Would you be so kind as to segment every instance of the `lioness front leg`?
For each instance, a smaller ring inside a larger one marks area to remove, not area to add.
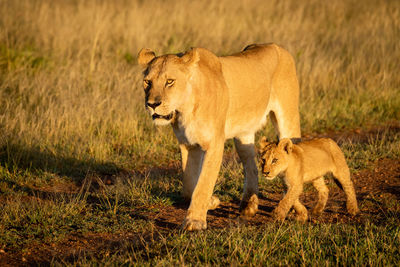
[[[183,179],[183,185],[182,194],[185,199],[190,200],[200,174],[203,160],[205,152],[201,148],[200,146],[196,145],[191,146],[183,144],[180,145],[182,159]]]
[[[187,214],[183,224],[183,229],[191,231],[194,230],[199,230],[206,229],[207,225],[206,220],[207,211],[209,208],[209,204],[212,199],[212,194],[219,171],[222,159],[224,144],[223,139],[220,142],[210,145],[208,150],[204,154],[203,162],[201,172],[194,188]]]
[[[191,200],[193,192],[199,178],[204,157],[205,153],[201,148],[201,147],[197,145],[193,146],[190,146],[183,144],[180,145],[182,159],[183,179],[183,188],[182,192],[183,196],[186,200]],[[208,209],[213,209],[217,208],[221,201],[216,196],[212,196],[209,202]]]
[[[242,200],[240,204],[240,213],[242,217],[250,217],[255,215],[258,209],[258,171],[255,159],[254,134],[251,134],[246,136],[234,139],[236,149],[243,165],[244,173],[244,187]]]

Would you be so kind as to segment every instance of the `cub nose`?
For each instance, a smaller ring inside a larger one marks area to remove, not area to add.
[[[158,106],[161,105],[161,102],[158,102],[150,103],[148,101],[146,105],[152,108],[153,109],[154,109]]]
[[[267,171],[263,173],[266,175],[270,175],[268,174],[271,172]]]

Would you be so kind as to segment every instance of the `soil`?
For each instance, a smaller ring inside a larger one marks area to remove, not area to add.
[[[33,244],[23,252],[19,251],[5,251],[0,245],[0,266],[35,265],[49,265],[53,258],[60,259],[66,262],[70,262],[82,255],[100,255],[126,247],[144,248],[146,242],[151,242],[157,239],[157,233],[165,234],[174,229],[180,229],[188,204],[182,202],[166,207],[138,207],[132,210],[132,216],[154,222],[153,229],[149,229],[148,234],[123,233],[119,234],[72,234],[62,241],[54,244]],[[310,218],[308,223],[318,224],[327,223],[361,224],[368,221],[378,224],[385,224],[389,212],[396,217],[400,218],[400,159],[394,159],[384,158],[372,163],[369,168],[352,174],[358,201],[364,203],[360,207],[361,213],[354,217],[348,215],[345,208],[345,193],[332,182],[329,186],[329,198],[325,211],[318,217]],[[283,193],[277,193],[267,188],[261,188],[259,195],[259,210],[255,216],[246,221],[239,219],[239,202],[222,202],[217,209],[209,211],[207,218],[208,228],[227,228],[243,224],[250,225],[260,225],[272,222],[271,212],[283,197]],[[304,139],[309,139],[315,137],[330,137],[339,143],[350,140],[354,142],[365,142],[371,138],[376,138],[383,133],[399,132],[400,126],[394,125],[388,127],[365,130],[356,130],[339,133],[333,133],[313,135],[306,135]],[[313,207],[317,198],[317,192],[311,187],[306,187],[300,201],[309,209]],[[385,210],[385,203],[394,203],[389,210]],[[293,220],[294,214],[288,214],[288,223]],[[224,161],[232,160],[232,155],[226,155]],[[178,168],[171,168],[178,172]]]

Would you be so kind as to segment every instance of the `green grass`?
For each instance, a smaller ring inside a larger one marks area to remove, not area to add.
[[[75,264],[86,266],[99,265],[118,265],[131,264],[135,266],[147,266],[194,265],[222,265],[229,266],[233,265],[248,266],[271,265],[370,265],[374,266],[385,265],[393,266],[398,262],[399,258],[397,246],[399,245],[399,229],[392,225],[386,226],[378,226],[367,224],[362,226],[336,225],[318,225],[314,226],[294,224],[275,225],[256,227],[235,227],[227,229],[188,234],[176,232],[156,235],[153,239],[127,242],[121,245],[124,249],[116,252],[112,249],[96,258],[89,255],[78,260]],[[393,255],[389,259],[386,255]]]
[[[383,224],[372,219],[359,224],[267,224],[260,226],[234,226],[197,233],[183,233],[176,229],[158,229],[154,218],[164,209],[183,202],[180,196],[181,178],[179,149],[171,128],[155,128],[144,108],[144,95],[141,88],[142,71],[136,63],[136,53],[143,47],[153,48],[157,53],[180,52],[192,46],[205,47],[219,55],[226,55],[240,50],[250,43],[276,42],[289,50],[295,59],[301,90],[300,108],[302,132],[306,134],[346,131],[356,128],[366,129],[400,122],[400,80],[397,69],[399,65],[400,7],[398,1],[344,1],[323,2],[316,0],[299,3],[295,1],[168,1],[10,1],[0,0],[0,263],[4,255],[36,254],[44,260],[43,264],[64,265],[321,265],[395,265],[399,260],[398,200],[385,196],[369,196],[359,204],[367,209],[386,210]],[[400,159],[400,133],[387,130],[370,136],[366,141],[343,141],[341,145],[353,173],[369,168],[380,158]],[[241,197],[243,185],[242,168],[234,154],[233,141],[227,141],[225,148],[227,159],[222,166],[215,191],[222,201],[238,203]],[[89,241],[92,235],[106,235],[104,247],[93,245],[98,251],[89,250],[61,253],[51,257],[39,249],[44,246],[64,246],[73,235]],[[281,191],[283,182],[259,180],[264,194]],[[269,122],[256,136],[266,135],[271,140],[276,137]]]

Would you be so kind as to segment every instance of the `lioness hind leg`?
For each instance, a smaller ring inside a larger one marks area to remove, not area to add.
[[[316,189],[318,192],[318,200],[316,206],[313,208],[312,213],[313,215],[317,215],[321,214],[325,207],[328,199],[329,191],[328,187],[326,185],[323,177],[321,177],[313,181],[313,185]]]
[[[288,138],[301,138],[300,122],[299,118],[299,114],[290,109],[286,110],[283,109],[280,104],[276,104],[274,108],[269,114],[272,122],[274,126],[275,130],[278,135],[279,139]],[[298,110],[295,107],[294,110]]]
[[[279,139],[286,138],[301,138],[299,107],[299,85],[296,73],[295,63],[292,56],[286,50],[276,46],[274,46],[279,57],[279,63],[272,78],[271,93],[271,97],[268,105],[270,110],[273,112],[275,119],[272,120],[278,133]]]
[[[250,134],[245,136],[235,138],[234,140],[236,149],[243,165],[244,173],[244,188],[242,200],[240,206],[240,212],[241,216],[248,217],[254,216],[258,209],[258,171],[255,159],[254,134]]]
[[[355,192],[353,183],[352,182],[350,176],[350,172],[345,162],[346,165],[340,164],[332,175],[338,180],[342,187],[346,195],[346,205],[348,212],[352,215],[356,215],[359,211]]]

